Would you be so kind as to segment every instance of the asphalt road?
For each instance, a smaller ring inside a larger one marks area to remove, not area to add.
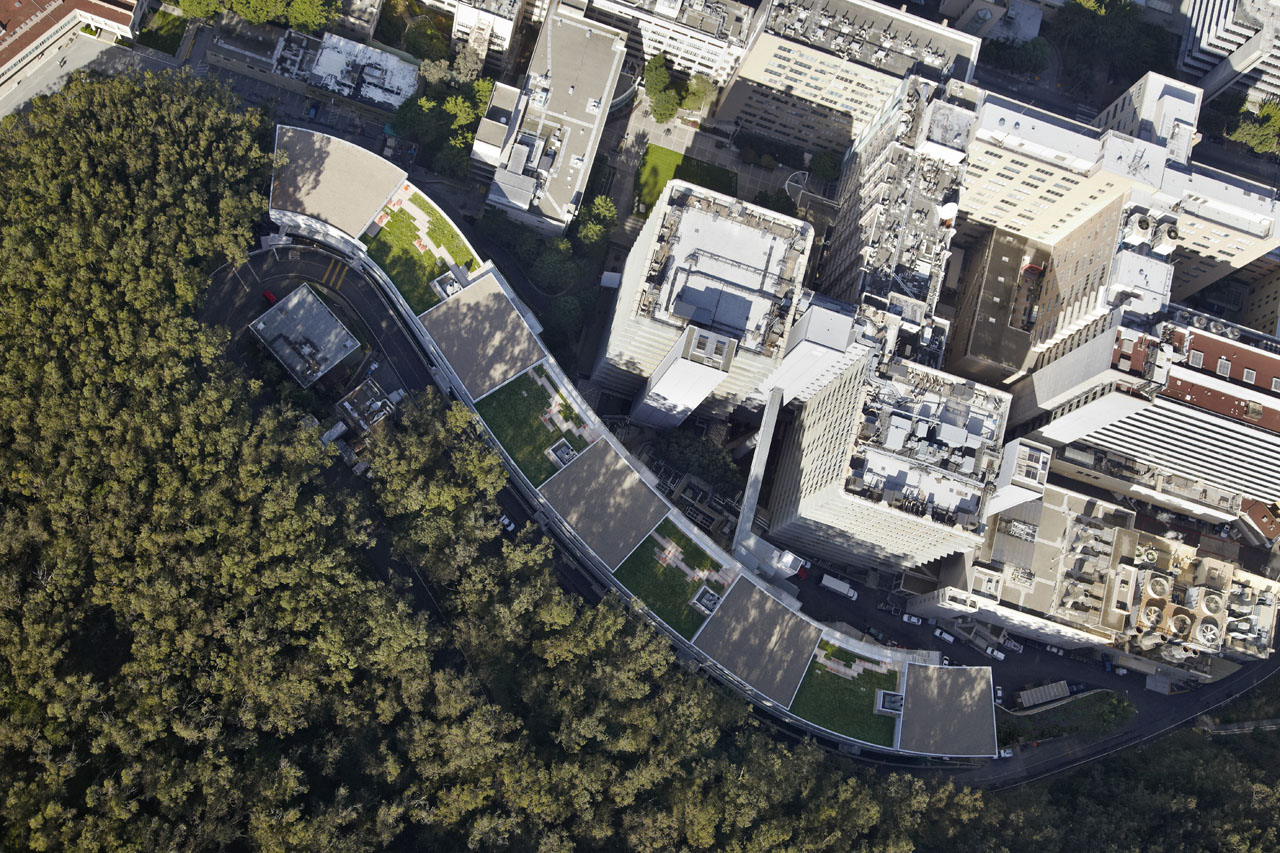
[[[130,69],[162,70],[171,66],[122,47],[116,46],[74,31],[45,50],[46,59],[28,69],[17,83],[8,85],[0,98],[0,117],[22,109],[32,98],[60,90],[74,71],[84,68],[112,75]]]
[[[375,377],[386,393],[402,387],[406,392],[419,392],[432,385],[432,378],[416,342],[401,324],[400,318],[373,281],[324,250],[299,246],[254,252],[245,266],[238,269],[224,267],[213,275],[203,314],[204,321],[228,327],[232,335],[230,349],[234,356],[249,338],[248,323],[268,307],[262,291],[269,290],[279,299],[303,283],[310,283],[358,317],[369,331],[380,354],[373,357],[380,363]]]
[[[955,664],[992,667],[994,684],[1004,688],[1006,706],[1014,707],[1014,693],[1031,686],[1060,680],[1113,691],[1131,702],[1138,712],[1128,725],[1105,739],[1090,742],[1077,738],[1065,738],[1017,748],[1013,758],[989,762],[976,766],[958,763],[948,771],[951,778],[960,783],[989,788],[1002,788],[1022,784],[1136,745],[1190,721],[1261,682],[1280,669],[1280,657],[1247,665],[1233,675],[1196,690],[1168,696],[1145,690],[1145,677],[1137,672],[1122,676],[1105,670],[1101,662],[1077,660],[1045,651],[1043,646],[1026,641],[1022,654],[1006,649],[1006,660],[998,662],[959,638],[951,645],[933,636],[934,625],[910,625],[891,612],[876,609],[886,596],[882,592],[852,583],[859,596],[854,602],[820,585],[820,574],[815,572],[807,579],[793,578],[805,613],[823,622],[844,622],[861,631],[873,626],[907,649],[937,649]]]

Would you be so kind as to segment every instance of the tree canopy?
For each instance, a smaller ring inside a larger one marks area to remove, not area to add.
[[[230,11],[255,24],[270,23],[281,23],[293,28],[309,32],[315,32],[335,20],[340,12],[341,4],[336,0],[180,0],[180,7],[185,15],[198,18],[211,17],[223,11]]]

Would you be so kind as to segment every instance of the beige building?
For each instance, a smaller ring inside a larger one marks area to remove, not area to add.
[[[1085,224],[1095,230],[1094,218],[1114,216],[1117,201],[1146,208],[1159,221],[1176,221],[1176,227],[1163,235],[1172,247],[1174,268],[1171,298],[1177,302],[1280,245],[1274,189],[1191,162],[1201,91],[1150,72],[1095,119],[1093,125],[1085,125],[991,94],[980,99],[960,206],[970,219],[1017,234],[1056,249],[1059,242]]]
[[[993,516],[984,540],[971,562],[957,561],[947,569],[938,590],[913,597],[906,609],[921,616],[973,620],[1066,648],[1110,647],[1156,666],[1176,667],[1201,678],[1212,675],[1212,658],[1226,657],[1244,661],[1269,657],[1274,639],[1278,584],[1175,540],[1135,530],[1135,516],[1130,510],[1063,489],[1042,485],[1041,494]]]
[[[754,7],[729,0],[707,3],[702,0],[592,0],[586,15],[628,33],[628,58],[638,67],[659,53],[665,53],[670,69],[686,75],[703,74],[722,87],[736,69],[752,40],[762,27],[766,16]]]
[[[869,0],[823,0],[814,6],[785,1],[770,6],[767,23],[723,93],[715,114],[717,125],[777,139],[809,151],[828,150],[843,153],[876,116],[904,78],[914,73],[938,80],[947,73],[967,81],[977,60],[980,40]]]

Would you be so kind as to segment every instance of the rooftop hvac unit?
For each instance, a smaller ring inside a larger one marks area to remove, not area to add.
[[[1208,646],[1212,646],[1217,644],[1221,637],[1221,632],[1220,627],[1216,620],[1207,618],[1200,621],[1196,629],[1196,638],[1202,644]]]
[[[1123,242],[1128,245],[1135,246],[1148,242],[1152,237],[1153,224],[1150,218],[1144,214],[1135,212],[1128,217],[1123,236]]]
[[[1149,604],[1143,608],[1141,616],[1142,622],[1149,626],[1157,626],[1163,621],[1163,608],[1162,604]]]
[[[1170,628],[1174,636],[1180,638],[1184,636],[1190,631],[1192,624],[1192,619],[1185,614],[1176,614],[1170,621]]]
[[[1147,587],[1147,595],[1152,598],[1163,599],[1167,597],[1170,591],[1171,587],[1169,580],[1161,575],[1152,575],[1148,578]]]

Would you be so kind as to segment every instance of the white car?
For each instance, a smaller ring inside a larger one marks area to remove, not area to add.
[[[1005,659],[1005,653],[991,646],[986,646],[985,652],[987,655],[997,660],[1002,661]]]
[[[995,688],[995,703],[999,705],[1003,705],[1004,697],[1003,687],[998,685]]]
[[[902,617],[902,621],[915,625],[923,625],[923,620],[919,617],[909,613],[904,613]]]
[[[499,521],[502,529],[509,533],[514,533],[516,530],[516,526],[508,516],[504,514],[500,517]]]
[[[1052,645],[1046,645],[1046,651],[1050,653],[1062,656],[1064,655],[1064,651],[1060,648]]]
[[[1005,759],[1013,757],[1014,752],[1013,748],[1007,747],[1000,749],[999,754],[999,759]]]
[[[936,628],[933,633],[934,636],[949,644],[953,644],[955,641],[955,637],[949,633],[940,628]]]

